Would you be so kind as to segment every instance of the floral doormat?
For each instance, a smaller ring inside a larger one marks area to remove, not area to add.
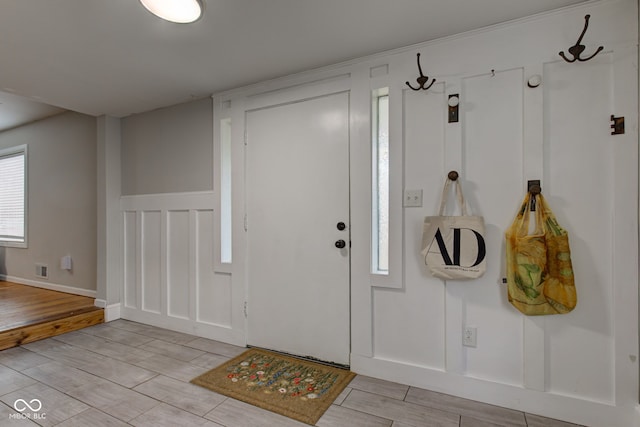
[[[216,392],[311,425],[315,424],[355,375],[350,371],[295,358],[264,350],[252,348],[231,360],[193,379],[191,383],[201,386]]]

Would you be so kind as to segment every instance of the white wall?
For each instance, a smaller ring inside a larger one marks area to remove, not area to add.
[[[91,296],[96,292],[96,123],[95,118],[77,113],[68,112],[0,133],[0,148],[28,144],[28,248],[0,248],[0,265],[4,264],[4,269],[0,272],[10,280],[70,291]],[[35,263],[43,263],[49,265],[49,279],[42,279],[35,276]],[[71,254],[73,261],[73,270],[69,272],[59,268],[60,257]]]
[[[404,242],[393,252],[404,253],[401,279],[392,287],[355,284],[358,304],[353,314],[365,334],[353,337],[354,351],[351,364],[362,372],[437,390],[589,425],[629,425],[637,395],[637,195],[636,72],[635,64],[637,29],[635,2],[609,2],[600,5],[553,14],[539,20],[525,20],[512,28],[506,27],[436,43],[419,49],[428,71],[439,80],[428,95],[408,91],[399,84],[410,72],[410,55],[402,54],[388,58],[390,93],[396,100],[395,136],[405,144],[394,152],[405,160],[401,179],[406,189],[424,189],[424,208],[408,208],[394,220],[403,224]],[[569,315],[534,318],[524,317],[508,303],[504,284],[504,233],[513,218],[529,179],[541,179],[543,192],[570,235],[579,299],[578,308]],[[439,281],[428,274],[419,255],[421,218],[435,213],[443,180],[449,169],[459,170],[469,203],[487,222],[488,270],[484,277],[471,283]],[[556,53],[574,44],[586,13],[592,13],[591,26],[584,41],[589,54],[602,44],[606,51],[589,63],[566,64]],[[461,94],[461,123],[448,124],[443,112],[448,94]],[[627,116],[627,136],[610,136],[610,114]],[[478,348],[462,347],[462,329],[466,325],[478,327]],[[530,90],[525,83],[532,74],[543,75],[543,86]],[[395,195],[401,194],[402,185],[397,185]],[[593,406],[587,410],[582,406],[587,401]]]
[[[120,211],[121,185],[121,119],[104,116],[97,117],[97,165],[96,172],[97,184],[96,188],[97,208],[96,230],[97,242],[96,306],[105,308],[105,321],[110,321],[120,317],[119,308],[122,280],[122,220]]]
[[[214,210],[214,195],[211,191],[139,196],[124,196],[121,202],[123,226],[123,277],[121,300],[121,314],[124,318],[237,344],[244,344],[242,328],[238,326],[232,312],[234,291],[231,275],[214,269],[215,242],[220,242],[215,231],[215,223],[218,218]]]
[[[122,127],[121,153],[122,159],[122,196],[120,205],[122,272],[120,295],[121,317],[198,335],[244,345],[243,309],[232,311],[245,298],[242,283],[233,281],[228,269],[220,267],[219,256],[220,240],[219,225],[220,215],[216,203],[217,191],[212,191],[214,187],[213,172],[218,169],[213,151],[212,100],[208,98],[121,119]]]
[[[246,234],[244,230],[244,120],[246,108],[260,104],[261,94],[288,100],[318,92],[324,84],[341,84],[350,92],[352,280],[351,285],[351,366],[355,372],[587,425],[632,426],[638,397],[638,174],[637,3],[632,0],[604,0],[527,19],[247,87],[214,96],[213,113],[214,166],[220,149],[219,120],[232,121],[233,265],[220,265],[219,169],[208,164],[199,171],[213,174],[213,192],[187,193],[199,188],[174,188],[149,181],[163,178],[162,168],[144,166],[146,156],[160,156],[151,163],[168,166],[173,156],[154,151],[153,139],[123,141],[123,168],[142,168],[143,177],[122,175],[132,196],[122,198],[126,317],[241,344],[246,340],[242,313],[246,294]],[[568,315],[532,318],[523,316],[508,303],[504,284],[504,232],[513,218],[529,179],[538,179],[561,224],[570,232],[579,301],[576,310]],[[429,275],[419,255],[422,218],[434,214],[447,171],[459,170],[469,204],[487,221],[488,270],[483,278],[469,283],[443,282]],[[391,109],[391,270],[388,278],[370,275],[370,91],[388,86]],[[583,41],[588,55],[602,44],[606,49],[591,62],[566,64],[557,54],[575,44],[588,12],[592,23]],[[424,72],[438,80],[429,92],[409,91],[404,82],[417,78],[416,55],[421,52]],[[461,121],[457,124],[446,123],[448,94],[461,94]],[[402,208],[403,189],[423,189],[425,202],[422,208]],[[461,335],[464,324],[478,327],[478,348],[463,348]],[[610,114],[626,116],[627,134],[609,136]],[[543,76],[543,86],[530,90],[525,82],[533,73]],[[125,150],[143,148],[128,167]],[[141,196],[143,192],[172,192],[177,194]],[[205,306],[211,310],[203,318],[198,310]],[[157,119],[144,126],[159,126]]]
[[[214,127],[220,119],[232,118],[234,153],[234,222],[241,222],[243,211],[243,136],[245,108],[257,103],[262,92],[292,100],[327,82],[349,80],[351,107],[352,354],[351,365],[356,372],[588,425],[631,426],[638,397],[638,254],[637,2],[629,0],[596,2],[318,70],[220,94],[214,97]],[[575,312],[560,316],[526,318],[508,303],[504,278],[504,233],[525,193],[527,179],[541,179],[543,191],[560,221],[570,233],[579,302]],[[430,276],[419,256],[422,218],[435,213],[447,171],[459,170],[468,201],[487,223],[488,270],[483,278],[469,283],[441,281]],[[370,90],[389,86],[391,117],[391,269],[389,277],[374,277],[370,273]],[[557,54],[575,44],[588,12],[592,23],[583,41],[588,55],[602,44],[606,49],[591,62],[567,64]],[[246,234],[234,232],[234,262],[231,270],[233,281],[244,280]],[[439,80],[428,92],[410,92],[404,82],[417,78],[416,55],[419,51],[425,73]],[[461,122],[453,125],[446,122],[447,95],[456,93],[461,97]],[[402,208],[402,189],[423,189],[424,205],[420,208]],[[478,348],[462,347],[462,326],[478,327]],[[625,115],[628,133],[611,137],[609,115]],[[528,77],[540,74],[544,82],[538,89],[527,88]]]

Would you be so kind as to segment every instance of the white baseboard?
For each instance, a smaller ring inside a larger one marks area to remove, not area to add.
[[[104,322],[108,322],[122,318],[121,317],[121,305],[122,304],[118,303],[107,305],[106,301],[102,299],[96,299],[94,303],[95,306],[104,309]]]
[[[124,306],[123,304],[122,309],[121,318],[128,320],[192,335],[243,347],[246,346],[244,331],[235,329],[228,326],[218,325],[179,318],[171,317],[157,313],[153,313]]]
[[[640,427],[640,406],[630,407],[629,405],[617,407],[614,403],[595,401],[589,398],[582,398],[526,389],[519,386],[498,383],[461,375],[453,375],[441,370],[394,361],[351,354],[351,370],[359,374],[408,385],[512,409],[587,426],[628,427]]]
[[[0,274],[0,280],[46,289],[56,291],[83,296],[95,298],[96,296],[96,291],[78,288],[70,286],[27,279],[11,276]]]

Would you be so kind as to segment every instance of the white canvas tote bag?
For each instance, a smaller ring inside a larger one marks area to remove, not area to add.
[[[425,217],[423,226],[422,247],[422,254],[430,271],[433,276],[448,280],[465,280],[478,278],[483,275],[486,270],[486,253],[484,220],[482,216],[468,215],[460,183],[458,179],[454,181],[448,178],[444,186],[441,201],[439,215]],[[452,181],[454,184],[458,203],[461,209],[462,216],[445,216],[444,213]]]

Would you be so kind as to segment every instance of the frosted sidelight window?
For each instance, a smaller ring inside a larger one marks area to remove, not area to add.
[[[21,146],[0,150],[0,246],[26,247],[26,207],[27,203],[26,192],[27,184],[26,174],[27,168],[26,168],[27,146]]]
[[[373,91],[372,98],[372,191],[372,274],[388,274],[389,266],[389,103],[388,88]]]
[[[220,189],[221,207],[220,211],[221,231],[221,237],[220,241],[221,247],[220,263],[232,263],[232,222],[231,217],[232,213],[231,186],[231,119],[224,119],[220,121],[220,178],[221,182]]]

